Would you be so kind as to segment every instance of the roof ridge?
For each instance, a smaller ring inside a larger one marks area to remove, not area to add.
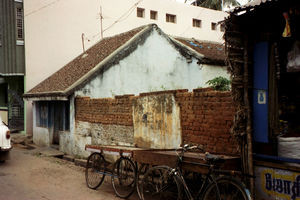
[[[52,94],[56,93],[56,94],[60,93],[65,95],[70,91],[77,87],[88,78],[88,76],[92,73],[96,71],[108,62],[112,55],[118,54],[122,49],[126,49],[129,44],[134,41],[134,39],[138,37],[142,34],[148,30],[151,30],[158,26],[155,24],[147,24],[122,33],[117,34],[113,36],[104,38],[96,43],[84,52],[80,54],[73,59],[58,70],[49,76],[23,95],[26,99],[27,96],[29,99],[32,94]],[[82,71],[83,75],[77,75],[77,77],[67,83],[67,82],[59,87],[54,88],[54,90],[47,88],[48,92],[38,91],[43,89],[42,84],[46,85],[53,80],[60,81],[56,78],[63,74],[73,63],[73,68],[78,66],[85,65],[84,61],[88,56],[99,55],[99,47],[104,46],[106,41],[111,42],[109,41],[115,39],[120,43],[115,45],[114,49],[109,49],[109,47],[103,47],[104,49],[100,50],[105,54],[101,59],[101,51],[100,53],[100,57],[96,57],[96,61],[92,63],[89,61],[93,58],[88,58],[88,65],[94,65],[91,67],[87,67],[86,69],[81,67],[85,71]],[[126,36],[125,39],[122,39],[122,36]],[[87,56],[83,57],[86,53]],[[118,40],[124,41],[122,42]]]
[[[183,37],[179,36],[173,36],[169,35],[175,39],[190,40],[188,41],[194,40],[192,41],[202,42],[209,43],[213,44],[224,45],[224,43],[214,41],[206,40],[202,40],[196,39],[192,37],[192,38]]]

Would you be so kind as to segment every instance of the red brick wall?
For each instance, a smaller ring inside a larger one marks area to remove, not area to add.
[[[75,105],[76,110],[75,119],[81,121],[96,123],[118,125],[133,126],[132,107],[132,99],[131,95],[125,95],[123,96],[118,96],[114,99],[110,98],[94,99],[90,99],[89,97],[82,97],[76,98]]]
[[[206,151],[225,154],[238,154],[238,144],[235,139],[231,136],[230,131],[235,111],[230,92],[218,92],[208,88],[203,89],[195,89],[192,93],[186,90],[151,92],[153,93],[143,93],[139,96],[152,95],[157,95],[165,93],[173,93],[180,108],[180,114],[182,134],[182,143],[202,144],[205,148]],[[138,97],[131,97],[129,94],[124,96],[118,96],[114,99],[107,98],[105,99],[91,99],[87,97],[76,98],[76,120],[97,123],[117,125],[133,126],[132,107],[132,98],[140,98]]]
[[[235,111],[232,99],[230,92],[218,92],[206,87],[205,89],[197,89],[193,90],[193,93],[176,93],[176,100],[180,106],[182,135],[183,144],[189,143],[200,144],[204,145],[206,151],[218,153],[231,154],[238,154],[238,144],[235,139],[231,136],[230,131]]]

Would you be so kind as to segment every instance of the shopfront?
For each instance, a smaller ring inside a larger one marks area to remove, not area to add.
[[[270,0],[266,1],[256,0],[244,6],[235,9],[225,22],[226,26],[225,36],[229,66],[232,76],[232,89],[237,108],[233,129],[233,134],[240,138],[242,145],[243,168],[246,173],[255,175],[255,179],[248,181],[255,189],[256,199],[300,199],[300,2],[293,0]]]

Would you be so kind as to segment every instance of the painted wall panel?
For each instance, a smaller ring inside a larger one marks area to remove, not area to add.
[[[262,43],[257,43],[254,47],[254,52],[253,67],[254,65],[253,72],[253,78],[254,88],[257,89],[262,89],[267,90],[268,88],[268,58],[269,60],[268,43],[266,42],[260,42]]]
[[[253,121],[254,141],[258,142],[267,143],[268,141],[268,42],[262,42],[257,44],[256,44],[254,48],[254,52],[253,81],[254,90],[253,91]]]
[[[257,200],[299,200],[300,198],[300,171],[295,171],[279,169],[267,167],[259,166],[255,166],[255,192]]]
[[[140,97],[134,101],[133,106],[134,137],[134,142],[137,147],[151,148],[166,149],[171,149],[178,148],[181,143],[180,114],[180,109],[174,98],[173,94],[164,94],[160,95]]]

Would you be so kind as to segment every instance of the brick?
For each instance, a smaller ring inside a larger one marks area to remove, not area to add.
[[[169,93],[174,94],[177,105],[180,107],[180,121],[182,133],[182,141],[189,143],[196,143],[208,145],[208,149],[215,151],[225,151],[220,153],[227,153],[238,152],[234,149],[238,146],[235,141],[231,139],[230,130],[235,112],[235,107],[230,92],[221,92],[213,91],[210,89],[202,88],[200,89],[195,89],[192,93],[187,90],[163,91],[148,93],[143,93],[139,96],[118,96],[114,99],[109,98],[103,99],[78,98],[75,102],[76,108],[77,106],[75,117],[83,121],[92,121],[96,123],[114,124],[118,125],[133,126],[132,110],[132,106],[141,96],[154,95],[161,95]],[[216,146],[221,146],[217,148]]]

